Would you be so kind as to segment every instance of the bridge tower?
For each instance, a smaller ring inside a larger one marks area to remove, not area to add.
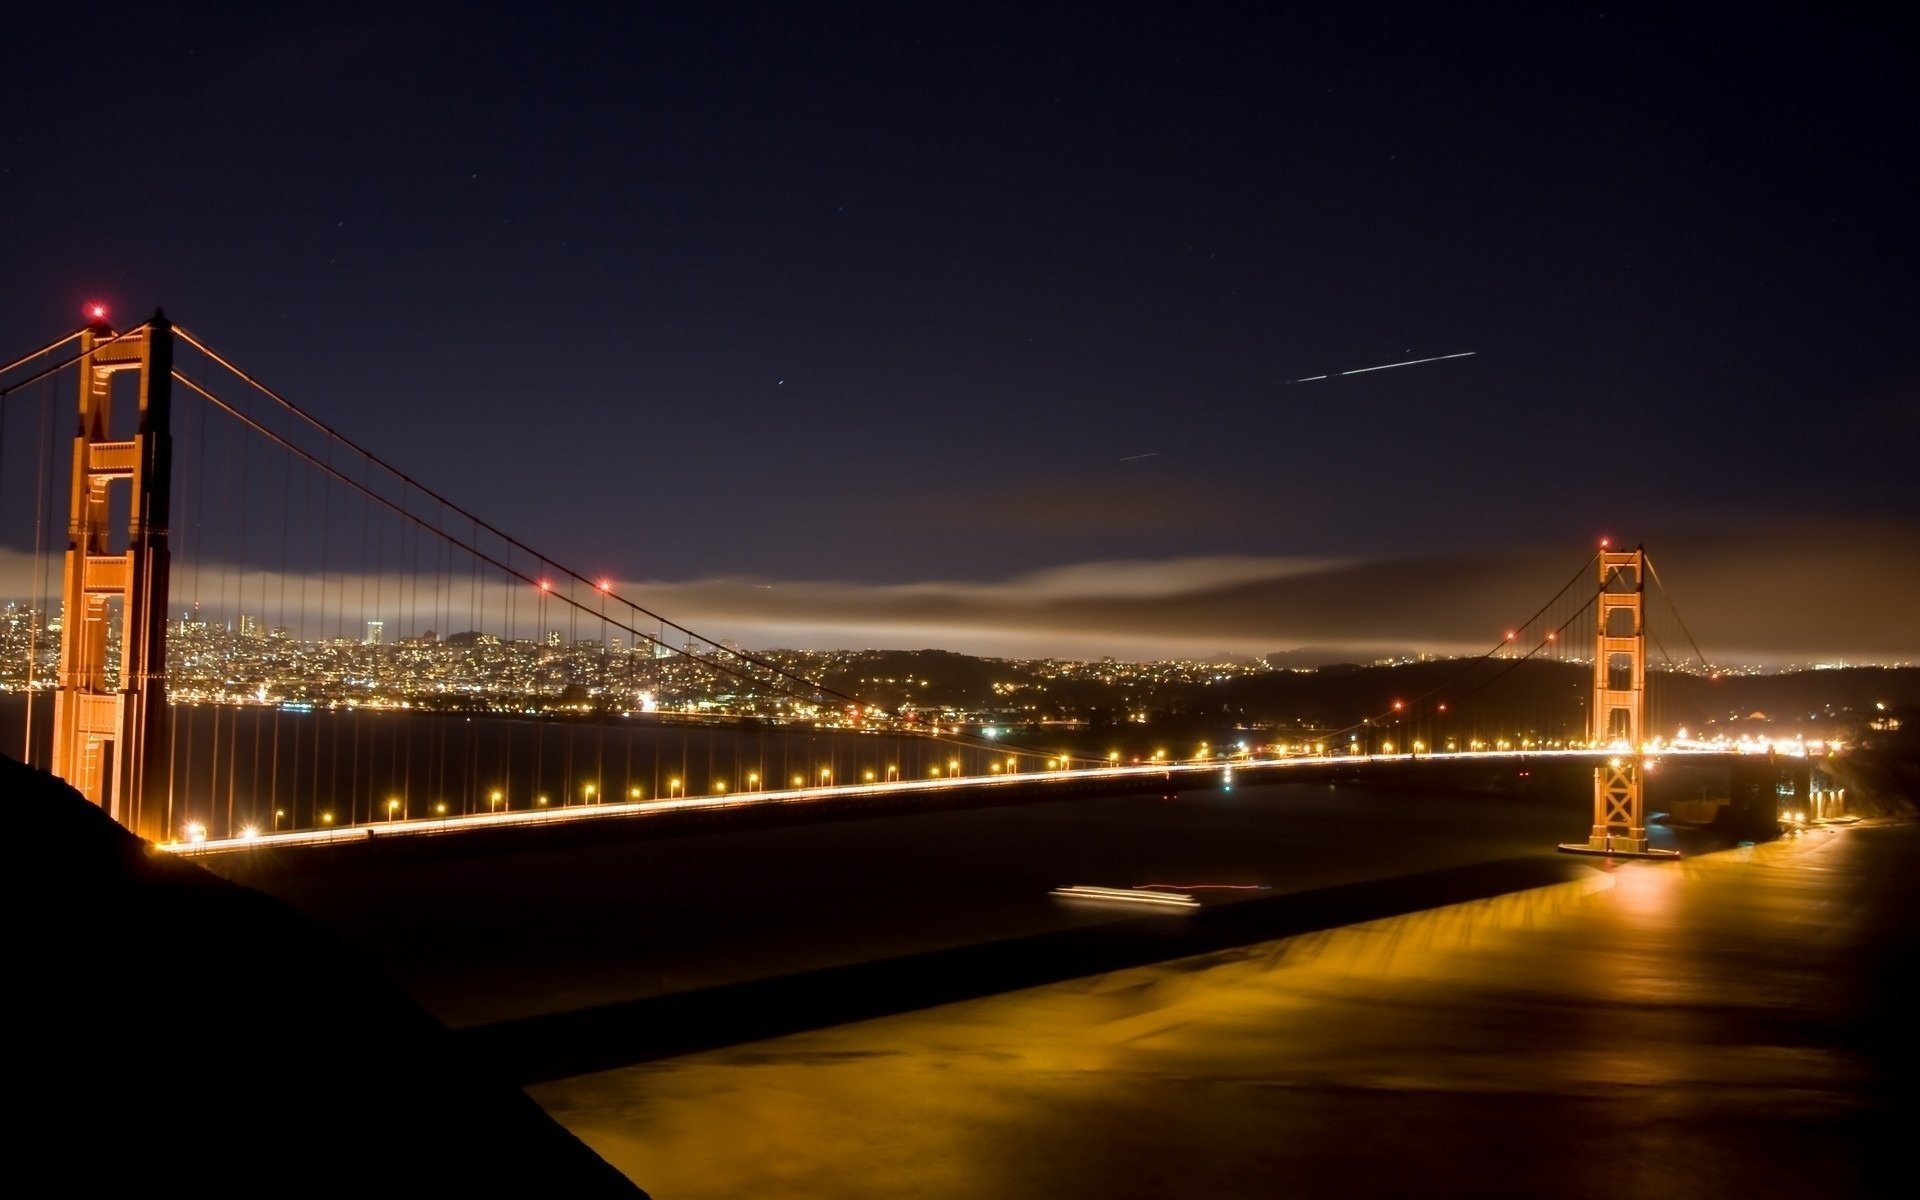
[[[1646,635],[1644,601],[1647,563],[1643,546],[1629,551],[1611,550],[1603,543],[1598,559],[1599,582],[1593,700],[1590,713],[1591,742],[1596,749],[1615,751],[1595,768],[1593,821],[1587,842],[1566,844],[1560,848],[1574,852],[1666,858],[1673,852],[1648,849],[1643,788],[1646,697]]]
[[[1640,754],[1645,712],[1644,548],[1616,552],[1603,547],[1598,557],[1600,587],[1597,603],[1598,631],[1595,658],[1595,681],[1591,713],[1591,742],[1602,750],[1624,741],[1626,749],[1595,768],[1594,819],[1588,845],[1593,850],[1645,853],[1647,846]]]
[[[169,573],[168,528],[171,461],[170,415],[173,333],[164,315],[157,311],[150,322],[121,336],[99,323],[83,332],[69,511],[69,546],[65,557],[59,670],[54,701],[52,770],[132,831],[153,840],[168,837],[163,754],[165,746],[165,621]],[[131,374],[138,414],[130,440],[113,438],[114,377]],[[112,526],[116,483],[128,482],[126,539],[118,550]],[[108,679],[109,626],[117,606],[120,634],[118,679]]]

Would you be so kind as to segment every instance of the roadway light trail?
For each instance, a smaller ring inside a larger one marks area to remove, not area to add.
[[[1475,356],[1478,352],[1468,351],[1372,366],[1337,372],[1338,376],[1343,377],[1397,368]],[[1328,373],[1295,379],[1288,382],[1304,382],[1324,380],[1334,377]]]
[[[256,829],[252,837],[209,838],[204,822],[188,822],[183,840],[155,842],[157,850],[189,856],[274,846],[339,844],[409,835],[432,836],[473,829],[552,825],[680,811],[713,811],[809,803],[820,800],[913,793],[936,793],[967,789],[994,790],[1024,786],[1066,786],[1085,779],[1139,779],[1143,790],[1160,787],[1170,775],[1194,780],[1221,771],[1217,762],[1159,762],[1067,770],[1053,769],[974,776],[946,777],[850,784],[825,781],[809,786],[805,776],[794,776],[790,789],[687,796],[682,779],[671,780],[668,797],[550,808],[544,795],[529,809],[424,817],[388,816],[348,826],[324,822],[320,828],[280,831]],[[1303,755],[1244,762],[1236,769],[1249,777],[1248,783],[1276,781],[1304,769],[1414,761],[1414,755],[1353,753],[1345,755]],[[1463,751],[1417,755],[1417,762],[1564,760],[1595,763],[1629,750],[1625,746],[1606,749],[1590,748]],[[1643,755],[1684,760],[1773,751],[1804,757],[1810,744],[1784,742],[1700,743],[1642,748]],[[1246,885],[1189,885],[1195,888]]]

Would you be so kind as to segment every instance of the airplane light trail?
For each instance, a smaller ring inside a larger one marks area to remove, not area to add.
[[[1372,366],[1339,372],[1339,376],[1344,377],[1383,370],[1474,356],[1478,352],[1468,351]],[[1293,380],[1288,382],[1307,382],[1331,378],[1331,374],[1321,374]]]

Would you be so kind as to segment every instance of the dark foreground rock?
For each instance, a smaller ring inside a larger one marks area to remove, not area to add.
[[[410,1195],[645,1197],[521,1093],[476,1065],[443,1028],[357,955],[276,901],[149,848],[56,778],[0,757],[0,794],[9,841],[5,886],[9,1138],[4,1168],[15,1194]]]

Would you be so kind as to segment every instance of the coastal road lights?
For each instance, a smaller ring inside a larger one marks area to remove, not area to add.
[[[748,790],[755,790],[759,787],[760,776],[757,772],[747,772],[746,779]]]
[[[396,820],[402,807],[402,801],[397,798],[389,798],[386,804],[389,822]]]
[[[496,788],[489,791],[489,806],[491,811],[500,811],[505,799],[504,793],[501,789]]]
[[[682,780],[677,777],[673,777],[668,780],[669,798],[672,798],[680,794],[682,786]]]

